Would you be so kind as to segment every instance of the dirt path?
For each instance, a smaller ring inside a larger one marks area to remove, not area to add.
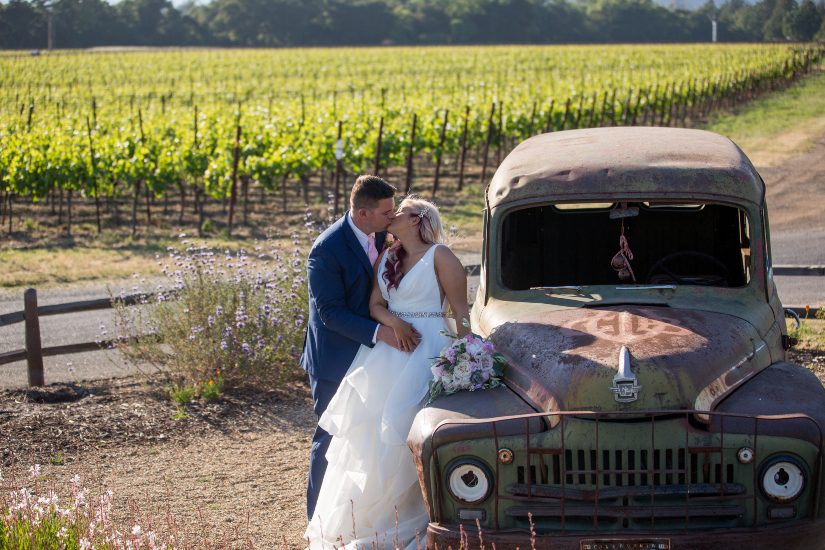
[[[825,117],[820,124],[812,125],[808,132],[792,131],[778,136],[775,142],[779,144],[775,151],[769,148],[757,150],[753,155],[754,162],[766,182],[766,197],[770,213],[770,220],[772,233],[792,232],[825,228],[825,162]],[[799,155],[782,151],[786,143],[795,143],[807,150]]]
[[[232,391],[214,404],[193,403],[182,407],[184,418],[163,391],[163,380],[156,377],[139,381],[131,378],[99,381],[80,385],[53,385],[40,390],[0,391],[0,450],[1,490],[14,488],[22,480],[31,487],[28,471],[32,464],[41,464],[40,487],[54,483],[59,491],[67,492],[68,482],[76,473],[91,492],[100,494],[107,489],[113,490],[115,518],[127,529],[136,522],[146,529],[151,524],[159,533],[172,534],[187,547],[206,548],[206,541],[223,541],[247,548],[303,548],[301,537],[305,526],[305,495],[308,451],[315,420],[307,387],[291,384],[278,391]]]

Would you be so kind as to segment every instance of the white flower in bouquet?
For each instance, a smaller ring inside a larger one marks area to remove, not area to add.
[[[493,343],[471,333],[462,338],[452,335],[455,339],[451,344],[444,348],[439,356],[435,358],[431,369],[433,376],[430,385],[428,405],[442,393],[451,394],[461,390],[467,390],[472,391],[497,387],[500,383],[506,361],[502,355],[496,352]]]

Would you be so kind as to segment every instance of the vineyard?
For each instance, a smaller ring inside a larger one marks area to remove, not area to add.
[[[336,212],[341,210],[353,172],[394,173],[394,184],[409,192],[416,170],[428,173],[428,186],[411,190],[436,196],[445,173],[450,173],[450,193],[485,180],[512,145],[533,134],[564,129],[614,125],[689,125],[716,109],[745,101],[762,92],[783,87],[818,63],[825,52],[821,47],[793,45],[678,45],[670,46],[381,48],[377,49],[193,50],[131,52],[63,52],[39,56],[0,55],[0,225],[11,234],[15,229],[15,207],[38,207],[71,234],[73,205],[88,205],[95,227],[131,226],[132,235],[151,224],[162,200],[165,214],[183,224],[185,211],[196,213],[191,222],[202,228],[207,204],[222,204],[227,217],[221,221],[229,231],[244,220],[251,194],[271,209],[288,210],[288,197],[303,204],[325,203],[332,194]],[[242,204],[244,219],[235,209]]]

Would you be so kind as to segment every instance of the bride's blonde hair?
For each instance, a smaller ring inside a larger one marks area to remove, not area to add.
[[[400,208],[407,206],[411,208],[413,213],[418,215],[420,219],[419,228],[419,234],[423,242],[434,244],[444,242],[444,233],[443,226],[439,211],[435,204],[431,202],[411,194],[400,202]]]
[[[420,238],[426,243],[433,244],[444,243],[444,237],[443,224],[436,204],[411,194],[403,199],[399,205],[400,209],[407,206],[411,209],[413,215],[418,215],[420,221],[418,225]],[[386,265],[383,276],[387,284],[387,289],[397,288],[404,274],[401,269],[402,260],[406,257],[407,251],[402,247],[400,242],[396,242],[388,251]]]

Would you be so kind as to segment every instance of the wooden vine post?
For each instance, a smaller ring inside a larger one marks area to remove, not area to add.
[[[408,149],[406,167],[406,177],[405,194],[409,195],[411,191],[413,172],[413,161],[415,137],[417,121],[417,116],[414,112],[412,120],[412,125]]]
[[[228,233],[230,237],[233,227],[234,209],[236,203],[237,185],[237,176],[240,153],[240,141],[242,129],[239,122],[236,127],[236,133],[233,154],[233,163],[231,180],[230,197],[228,220]],[[240,121],[240,112],[238,116],[238,121]]]
[[[461,142],[460,162],[459,171],[458,190],[461,191],[463,187],[467,148],[467,137],[469,113],[470,108],[466,105],[465,111],[463,128]]]
[[[545,126],[544,130],[546,134],[547,133],[551,132],[552,128],[552,117],[554,109],[555,103],[555,99],[551,99],[549,108],[548,108]]]
[[[666,86],[664,92],[662,96],[661,107],[661,111],[659,121],[659,126],[665,126],[666,114],[667,116],[669,97],[672,101],[673,87],[673,83],[669,82]],[[655,117],[654,119],[654,126],[655,124]]]
[[[498,113],[498,124],[496,129],[497,141],[496,146],[496,165],[499,165],[501,161],[502,149],[504,138],[504,134],[503,111],[504,104],[503,102],[499,104]]]
[[[584,94],[580,95],[580,99],[575,120],[574,129],[576,129],[580,128],[580,125],[583,108]]]
[[[572,98],[568,97],[565,104],[565,108],[563,116],[561,125],[560,130],[565,130],[568,116],[570,109],[570,105],[571,99]]]
[[[480,183],[484,185],[486,178],[486,173],[487,169],[489,148],[492,136],[494,115],[495,115],[496,104],[492,103],[491,109],[488,122],[487,133],[484,148],[482,170],[480,178]]]
[[[593,126],[596,107],[597,98],[597,94],[598,93],[594,92],[592,98],[589,115],[588,128],[592,128]]]
[[[135,178],[132,211],[132,229],[131,234],[133,239],[136,235],[137,229],[137,210],[139,198],[140,186],[141,178]],[[141,141],[141,145],[143,144],[144,138],[142,126],[142,115],[140,109],[138,111],[139,122]]]
[[[608,93],[606,89],[603,95],[599,121],[599,127],[603,127],[605,118],[607,99]]]
[[[96,170],[95,155],[92,137],[92,126],[88,117],[86,117],[90,153],[91,173],[95,199],[97,231],[99,235],[101,232],[100,207],[99,192],[99,188],[96,176]]]
[[[379,176],[380,167],[381,153],[384,121],[384,117],[380,116],[379,131],[377,140],[376,153],[374,167],[374,175]]]
[[[336,162],[336,168],[334,180],[334,216],[337,220],[340,211],[339,206],[341,193],[340,190],[343,165],[342,161],[343,155],[342,128],[342,121],[338,120],[338,128],[335,154]]]
[[[444,117],[440,134],[439,143],[437,151],[437,155],[435,171],[432,194],[433,198],[435,198],[438,190],[441,165],[442,164],[443,150],[446,134],[446,129],[448,121],[449,110],[445,109]]]

